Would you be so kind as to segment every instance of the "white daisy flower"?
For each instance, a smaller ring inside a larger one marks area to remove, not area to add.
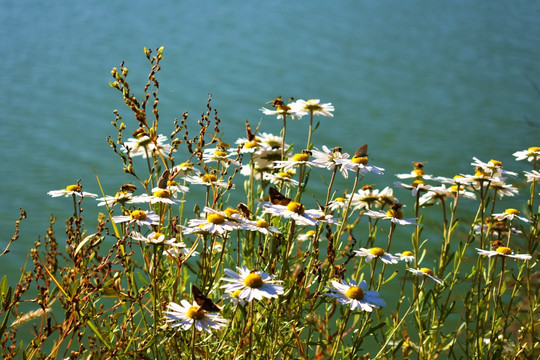
[[[311,113],[314,115],[321,115],[329,117],[333,117],[333,113],[330,113],[334,111],[334,106],[330,103],[320,104],[320,99],[310,99],[306,101],[300,99],[288,104],[293,112],[298,113],[304,113],[306,114]]]
[[[208,186],[208,187],[212,186],[226,188],[228,187],[228,183],[224,181],[218,180],[218,179],[214,174],[209,173],[199,176],[193,176],[189,175],[184,177],[185,180],[193,184]]]
[[[264,150],[268,151],[271,150],[280,150],[280,149],[282,145],[283,138],[272,134],[263,132],[263,133],[258,134],[257,136],[260,140],[260,145],[263,146]],[[285,149],[286,149],[290,146],[287,144],[285,144]],[[280,151],[276,151],[279,155],[280,157]]]
[[[184,201],[185,200],[173,199],[171,197],[171,191],[164,189],[159,188],[155,188],[152,195],[143,194],[138,196],[134,196],[129,203],[144,203],[155,204],[159,203],[173,205]]]
[[[406,179],[415,178],[415,179],[440,181],[443,178],[430,175],[425,173],[424,167],[425,163],[421,162],[413,162],[414,166],[413,170],[410,173],[396,174],[397,177],[401,179]]]
[[[298,108],[294,109],[289,106],[290,105],[281,104],[277,105],[275,110],[268,109],[264,107],[260,109],[265,115],[277,115],[277,119],[282,119],[287,116],[291,117],[293,119],[298,118],[299,120],[302,116],[307,114],[306,112],[299,109]]]
[[[540,157],[540,147],[530,147],[526,150],[518,151],[512,154],[516,157],[516,161],[518,161],[526,159],[530,162],[539,157]]]
[[[509,208],[502,213],[494,214],[492,214],[492,216],[495,220],[500,221],[507,219],[512,220],[515,218],[517,218],[527,223],[530,221],[528,219],[521,216],[520,217],[520,213],[517,209]]]
[[[497,179],[495,179],[489,183],[489,189],[495,190],[500,199],[501,198],[505,196],[513,196],[517,195],[519,191],[517,188],[510,184],[506,184],[501,178]]]
[[[224,271],[228,277],[222,277],[221,280],[231,283],[220,286],[228,293],[233,293],[238,290],[242,290],[238,296],[239,299],[244,299],[250,303],[253,299],[261,300],[263,297],[268,298],[276,298],[284,293],[284,288],[280,285],[277,285],[283,281],[277,280],[273,280],[273,277],[264,272],[258,271],[251,271],[245,266],[237,267],[238,273],[226,268]]]
[[[266,235],[272,235],[279,234],[281,233],[279,229],[273,226],[269,226],[271,225],[266,221],[262,219],[260,219],[256,221],[246,221],[242,223],[241,227],[246,230],[259,232]]]
[[[236,158],[237,154],[236,150],[228,152],[223,149],[218,148],[206,149],[203,152],[203,159],[206,163],[215,162],[219,162],[226,166],[233,164],[238,166],[240,165],[238,161],[231,159],[231,157],[235,156]]]
[[[124,144],[123,152],[129,151],[131,157],[137,156],[141,156],[144,158],[151,156],[154,151],[158,151],[164,156],[170,152],[171,146],[165,143],[167,140],[166,136],[159,134],[157,140],[157,147],[147,135],[143,135],[137,138],[131,138],[127,140]]]
[[[513,253],[511,249],[507,247],[501,246],[494,251],[480,249],[476,249],[479,255],[485,255],[489,257],[496,256],[501,256],[510,258],[514,259],[525,260],[531,260],[532,256],[528,254],[517,254]]]
[[[454,185],[448,188],[444,184],[436,187],[431,187],[427,192],[420,197],[419,202],[421,206],[429,204],[439,204],[443,200],[450,198],[455,198],[458,193],[458,187]],[[467,191],[460,187],[459,188],[459,197],[471,199],[475,199],[477,197],[474,193]]]
[[[459,179],[460,183],[465,184],[472,184],[477,186],[475,187],[479,187],[479,183],[489,182],[501,179],[500,178],[500,173],[494,173],[481,167],[480,165],[475,168],[475,174],[473,175],[461,174]]]
[[[118,223],[126,222],[130,223],[135,223],[140,226],[146,225],[150,227],[153,225],[159,225],[159,216],[153,212],[149,211],[137,210],[132,210],[128,216],[122,215],[112,217],[113,222]]]
[[[245,222],[246,220],[242,213],[237,209],[232,208],[228,207],[221,211],[216,210],[205,206],[203,210],[204,212],[208,214],[209,213],[218,214],[224,217],[228,220],[231,220],[232,222],[241,223]]]
[[[385,252],[382,248],[376,247],[368,249],[364,248],[360,248],[360,250],[354,250],[355,256],[365,257],[366,262],[370,262],[373,259],[378,258],[383,262],[387,264],[397,264],[399,259],[395,256]]]
[[[347,199],[346,199],[342,197],[336,197],[327,205],[329,210],[332,211],[340,210],[345,208],[347,205]]]
[[[65,189],[49,191],[47,194],[53,197],[65,196],[66,197],[73,196],[73,195],[81,197],[97,197],[97,194],[90,193],[86,192],[81,192],[82,188],[80,185],[76,184],[74,185],[70,185],[65,188]]]
[[[343,176],[346,178],[348,177],[348,170],[342,166],[336,161],[339,159],[349,159],[349,154],[341,152],[341,148],[335,148],[331,150],[323,144],[322,151],[316,148],[311,151],[314,158],[313,165],[318,167],[325,168],[332,171],[336,168],[338,168]]]
[[[160,190],[166,190],[170,192],[170,193],[173,197],[177,197],[179,193],[185,193],[189,191],[189,187],[178,184],[177,182],[173,180],[174,181],[169,181],[168,180],[166,189],[162,189],[158,187],[152,189],[152,193],[153,192]]]
[[[111,207],[117,204],[117,203],[124,204],[128,202],[133,198],[133,194],[130,192],[124,191],[120,191],[114,196],[106,196],[95,200],[100,201],[97,205],[100,206],[106,205],[109,207]]]
[[[393,196],[393,189],[389,187],[386,187],[378,193],[378,202],[380,203],[381,207],[388,206],[393,206],[399,202],[397,198]]]
[[[251,166],[241,166],[240,170],[240,174],[246,177],[248,177],[252,176],[256,180],[261,180],[263,175],[264,175],[269,172],[271,172],[274,170],[270,167],[265,167],[261,168],[256,165],[253,168],[253,170]]]
[[[443,178],[441,177],[435,176],[427,174],[419,175],[418,176],[418,171],[413,170],[409,173],[396,174],[396,178],[397,177],[401,179],[411,179],[411,178],[428,180],[439,181]]]
[[[200,174],[200,170],[196,169],[192,163],[188,162],[184,162],[178,165],[177,165],[172,168],[171,173],[175,176],[179,176],[183,177],[184,176],[196,174]]]
[[[540,181],[540,172],[535,170],[530,171],[532,172],[524,171],[525,177],[526,175],[527,182],[531,182]]]
[[[481,167],[485,171],[491,174],[491,177],[500,177],[502,173],[503,174],[514,176],[517,176],[517,173],[507,171],[502,168],[503,166],[502,162],[492,159],[487,163],[481,161],[475,157],[473,157],[473,161],[470,165],[477,167]]]
[[[432,186],[430,185],[426,185],[424,181],[421,179],[416,179],[410,184],[406,184],[402,182],[398,182],[398,181],[394,182],[394,185],[397,186],[407,189],[411,190],[413,196],[416,196],[418,192],[425,192],[429,190]]]
[[[296,153],[298,154],[294,154],[291,160],[277,161],[275,161],[273,167],[276,168],[283,168],[283,171],[287,171],[293,168],[300,165],[304,165],[311,166],[316,164],[314,162],[309,160],[309,154],[305,153]]]
[[[404,261],[407,263],[413,262],[415,259],[414,253],[410,251],[405,251],[401,253],[397,253],[394,255],[398,256],[400,261]]]
[[[188,221],[188,227],[190,227],[182,232],[187,233],[207,232],[211,234],[217,234],[221,236],[234,230],[239,228],[239,223],[227,220],[226,216],[218,213],[207,211],[209,209],[205,207],[206,214],[206,218],[196,219],[192,219]]]
[[[428,277],[439,284],[443,284],[442,280],[435,277],[433,272],[431,269],[427,268],[414,269],[412,268],[407,268],[407,270],[418,276]]]
[[[474,190],[474,187],[470,185],[473,181],[470,178],[470,176],[456,175],[452,178],[439,177],[439,180],[443,183],[453,184],[453,185],[457,186],[461,189],[470,190]]]
[[[325,295],[335,297],[336,297],[338,302],[345,304],[349,304],[351,310],[358,308],[363,311],[372,312],[373,308],[379,308],[385,306],[386,304],[377,291],[369,291],[365,290],[367,285],[366,281],[362,281],[358,286],[352,279],[348,283],[341,280],[340,281],[332,280],[331,283],[334,287],[327,289],[331,291]]]
[[[227,292],[223,294],[222,298],[232,303],[236,306],[240,305],[244,306],[246,302],[245,300],[240,298],[239,296],[243,290],[239,289],[235,291],[227,293]]]
[[[298,186],[299,182],[291,177],[295,175],[295,173],[294,169],[292,169],[284,172],[274,173],[264,173],[263,175],[263,179],[269,181],[273,184],[280,186],[284,185],[289,186]]]
[[[191,304],[186,300],[182,300],[180,305],[171,301],[167,306],[170,311],[164,311],[165,317],[165,321],[171,323],[171,327],[180,327],[184,330],[189,330],[193,325],[199,331],[204,330],[211,334],[211,329],[219,329],[226,326],[227,320],[217,314],[211,314],[200,308],[195,301]]]
[[[385,212],[379,211],[367,210],[363,215],[369,216],[373,218],[378,218],[386,220],[390,220],[394,223],[401,225],[422,225],[415,222],[418,219],[416,218],[403,219],[401,211],[401,204],[394,204],[392,208]]]
[[[282,216],[286,218],[291,218],[295,220],[299,225],[317,225],[319,221],[316,219],[325,215],[320,210],[306,210],[303,204],[292,201],[286,206],[280,205],[274,205],[267,202],[260,205],[263,206],[263,213],[271,214],[277,216]]]
[[[134,240],[141,241],[149,244],[160,245],[165,245],[175,247],[185,247],[185,244],[180,242],[180,243],[176,242],[176,238],[171,238],[166,240],[165,234],[157,232],[153,232],[146,236],[138,232],[132,232],[129,236]]]
[[[364,173],[372,172],[379,175],[383,174],[384,168],[376,167],[378,166],[368,165],[366,155],[361,157],[354,157],[351,159],[341,158],[343,159],[335,159],[335,162],[340,165],[341,165],[342,169],[341,170],[342,172],[346,170],[355,172],[359,169],[361,173],[366,174]]]
[[[351,205],[356,209],[370,209],[373,205],[378,203],[379,199],[380,191],[377,189],[373,189],[371,185],[367,185],[361,188],[357,193],[352,194],[352,200]],[[347,194],[346,197],[348,202],[351,195]]]

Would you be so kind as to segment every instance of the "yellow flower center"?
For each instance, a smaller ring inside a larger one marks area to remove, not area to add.
[[[257,227],[264,228],[268,228],[270,226],[269,223],[264,220],[258,220],[257,223]]]
[[[428,275],[434,276],[434,274],[432,270],[428,268],[421,268],[420,271],[425,274],[429,274]]]
[[[540,152],[540,147],[529,147],[528,150],[530,152]]]
[[[134,220],[146,220],[147,216],[147,215],[144,211],[140,210],[135,210],[130,213],[130,218]]]
[[[374,247],[369,250],[370,254],[374,255],[378,257],[384,256],[385,255],[385,251],[381,248],[377,247]]]
[[[263,286],[263,281],[261,277],[258,273],[249,273],[244,280],[244,285],[251,288],[259,288]]]
[[[403,253],[402,251],[402,256],[414,256],[414,253],[411,251],[404,251]]]
[[[214,152],[214,156],[215,155],[219,157],[225,157],[227,156],[227,152],[218,150]]]
[[[296,155],[295,153],[292,159],[294,161],[309,161],[309,155],[304,153],[297,153]]]
[[[172,180],[168,180],[170,181],[167,181],[167,186],[169,187],[173,186],[177,186],[179,185],[176,181]]]
[[[297,202],[291,201],[287,206],[287,210],[294,212],[300,215],[304,214],[305,210],[305,207],[301,204]]]
[[[342,197],[338,197],[333,200],[336,202],[344,203],[345,201],[346,200]]]
[[[505,213],[508,214],[515,215],[519,216],[521,212],[516,209],[512,208],[509,208],[505,210]]]
[[[69,191],[80,192],[82,188],[81,187],[80,185],[70,185],[66,187],[66,190]]]
[[[160,239],[160,236],[161,238],[163,236],[164,238],[164,234],[158,232],[154,232],[153,237],[152,235],[152,240],[155,240],[156,241]]]
[[[505,255],[510,255],[512,254],[512,250],[508,247],[501,247],[503,246],[496,248],[496,252]]]
[[[247,149],[256,148],[258,144],[257,143],[256,141],[252,141],[245,143],[243,147]]]
[[[280,172],[279,171],[278,176],[285,178],[290,178],[293,176],[288,172]]]
[[[225,222],[225,218],[223,215],[214,213],[209,213],[207,216],[207,220],[209,223],[216,224],[221,224]]]
[[[239,296],[242,290],[240,289],[239,289],[235,291],[230,294],[231,296],[235,298],[239,298]]]
[[[424,181],[419,179],[420,180],[417,180],[413,181],[411,185],[416,188],[421,185],[425,185],[425,182]]]
[[[314,236],[316,234],[315,230],[310,230],[306,232],[306,235],[309,236]]]
[[[366,156],[362,156],[358,157],[354,156],[351,161],[356,164],[367,165],[368,163],[368,157]]]
[[[202,177],[202,181],[206,183],[212,183],[217,181],[217,177],[215,175],[211,174],[204,174]]]
[[[478,177],[489,177],[489,174],[480,168],[475,171],[475,175],[473,176]]]
[[[402,219],[403,217],[401,210],[397,209],[390,208],[386,213],[386,216],[392,217],[398,219]]]
[[[454,180],[458,179],[462,179],[465,177],[461,175],[455,175],[453,178]]]
[[[228,216],[233,216],[231,215],[239,214],[239,211],[235,209],[228,207],[224,210],[224,213]]]
[[[363,299],[364,295],[364,293],[362,289],[360,287],[356,286],[350,286],[345,293],[346,297],[350,299],[360,300]]]
[[[170,192],[166,190],[162,189],[160,189],[155,191],[154,191],[153,195],[154,197],[163,198],[170,198]]]
[[[192,168],[195,166],[192,163],[188,162],[184,162],[180,164],[179,167]]]
[[[186,314],[187,317],[196,320],[200,320],[204,319],[205,315],[205,311],[200,309],[198,306],[193,306],[189,308]]]
[[[501,167],[503,166],[502,162],[497,160],[492,159],[488,162],[492,164],[493,164],[494,167]]]
[[[422,169],[415,169],[411,172],[414,174],[418,177],[421,177],[425,175],[425,171]]]

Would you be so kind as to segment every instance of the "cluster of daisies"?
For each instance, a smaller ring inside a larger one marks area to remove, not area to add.
[[[336,212],[356,211],[371,218],[391,221],[393,225],[419,225],[416,218],[404,218],[398,201],[389,187],[379,190],[367,185],[355,192],[331,199],[322,209],[307,209],[300,203],[287,198],[286,202],[261,201],[259,218],[250,208],[245,212],[230,208],[221,211],[205,206],[199,218],[188,220],[185,226],[180,227],[182,234],[201,234],[227,238],[234,230],[256,231],[266,236],[277,236],[281,231],[269,223],[269,218],[282,217],[302,226],[314,226],[324,223],[339,225],[339,217],[333,217]],[[266,133],[253,133],[246,121],[247,137],[236,140],[237,148],[232,149],[221,144],[215,148],[203,150],[200,159],[206,164],[216,163],[216,168],[241,167],[240,173],[283,189],[302,185],[302,179],[294,179],[297,173],[308,167],[324,168],[335,174],[339,172],[346,179],[351,173],[358,177],[366,173],[383,174],[384,169],[370,164],[367,157],[367,144],[362,147],[352,156],[338,147],[330,148],[325,146],[294,154],[287,154],[288,146],[284,138]],[[220,189],[230,189],[234,186],[218,176],[217,171],[202,173],[190,161],[170,168],[163,181],[148,194],[134,195],[135,187],[128,184],[123,186],[117,194],[97,199],[100,205],[110,208],[120,203],[123,213],[112,218],[115,223],[125,223],[129,238],[150,244],[167,246],[164,254],[188,257],[198,253],[181,241],[155,230],[164,228],[164,208],[183,202],[181,198],[189,189],[188,185],[200,185]],[[397,175],[399,179],[407,182],[395,182],[396,186],[409,189],[422,206],[444,202],[448,198],[460,197],[474,199],[479,190],[493,190],[498,197],[513,196],[519,191],[505,181],[507,176],[516,176],[517,174],[504,170],[500,161],[492,160],[486,163],[473,157],[474,175],[457,175],[452,179],[425,174],[422,163],[415,163],[411,173]],[[235,271],[225,268],[225,276],[221,278],[225,298],[238,305],[265,298],[272,299],[284,294],[282,283],[269,274],[242,266]],[[185,330],[194,326],[198,330],[219,329],[227,324],[227,320],[217,314],[218,308],[208,308],[195,301],[183,300],[179,303],[170,302],[165,320]],[[351,310],[358,309],[370,312],[385,305],[385,301],[363,281],[358,284],[353,280],[332,280],[327,295],[336,298],[338,302],[349,305]],[[274,102],[274,110],[262,108],[263,113],[284,119],[318,115],[333,117],[334,107],[330,104],[322,104],[318,99],[293,101],[287,105],[277,98]],[[356,249],[355,255],[362,257],[368,262],[375,259],[387,264],[396,264],[400,261],[406,262],[408,272],[442,283],[429,268],[411,268],[408,264],[415,261],[415,254],[407,251],[393,255],[378,247]],[[131,156],[147,158],[166,155],[174,150],[162,134],[152,140],[144,133],[123,143],[123,150]],[[517,231],[505,224],[515,219],[528,222],[516,209],[508,209],[501,213],[492,215],[491,231],[499,226],[506,231]],[[515,253],[507,246],[500,246],[495,251],[476,249],[480,255],[499,256],[530,261],[532,255]],[[73,196],[96,197],[98,195],[82,191],[81,185],[75,184],[64,189],[48,192],[52,196]],[[540,155],[540,148],[534,147],[514,154],[518,160],[536,160]],[[540,171],[524,172],[528,182],[540,181]],[[315,236],[315,230],[297,236],[299,241]],[[137,208],[141,204],[147,204],[150,208],[159,209],[158,213]],[[244,158],[249,159],[249,164],[241,165]],[[140,228],[147,226],[150,230],[145,233]],[[183,180],[183,186],[176,182]]]

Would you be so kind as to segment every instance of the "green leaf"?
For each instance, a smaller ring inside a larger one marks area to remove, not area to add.
[[[79,244],[75,250],[74,254],[77,255],[80,250],[89,242],[96,236],[95,232],[94,234],[89,235],[82,240]]]

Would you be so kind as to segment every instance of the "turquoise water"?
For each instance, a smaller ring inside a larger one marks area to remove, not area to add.
[[[160,79],[161,118],[164,125],[188,109],[193,124],[204,110],[208,92],[213,94],[213,103],[223,121],[226,141],[233,142],[243,130],[245,117],[265,131],[279,132],[281,121],[263,115],[258,109],[277,96],[301,98],[319,98],[336,106],[334,119],[323,119],[314,138],[316,145],[342,146],[347,153],[368,142],[372,163],[388,170],[384,178],[368,177],[365,182],[385,186],[395,181],[391,174],[411,171],[411,161],[428,161],[427,172],[447,176],[470,172],[471,157],[502,160],[506,167],[521,172],[528,165],[514,162],[512,152],[539,145],[540,94],[533,86],[540,86],[540,3],[536,1],[463,1],[441,2],[416,0],[403,2],[361,1],[233,1],[206,3],[197,1],[113,2],[101,0],[90,3],[19,1],[8,0],[0,2],[0,25],[2,40],[0,119],[3,159],[0,217],[0,243],[2,248],[13,232],[20,206],[25,208],[29,217],[22,225],[22,238],[12,246],[12,254],[2,258],[1,273],[19,269],[31,244],[45,231],[50,214],[60,217],[56,227],[60,241],[64,219],[71,214],[70,199],[52,199],[45,194],[50,190],[63,188],[81,178],[86,191],[99,193],[94,171],[98,173],[108,194],[116,191],[119,185],[132,180],[122,173],[120,160],[109,150],[105,137],[115,135],[110,122],[117,107],[129,122],[129,113],[118,94],[109,87],[110,70],[125,59],[133,89],[140,95],[148,72],[142,49],[166,46]],[[290,122],[287,138],[303,144],[306,140],[306,122]],[[94,216],[95,204],[87,198],[86,214]],[[397,196],[409,202],[408,193],[396,191]],[[339,180],[338,188],[350,187],[352,183]]]

